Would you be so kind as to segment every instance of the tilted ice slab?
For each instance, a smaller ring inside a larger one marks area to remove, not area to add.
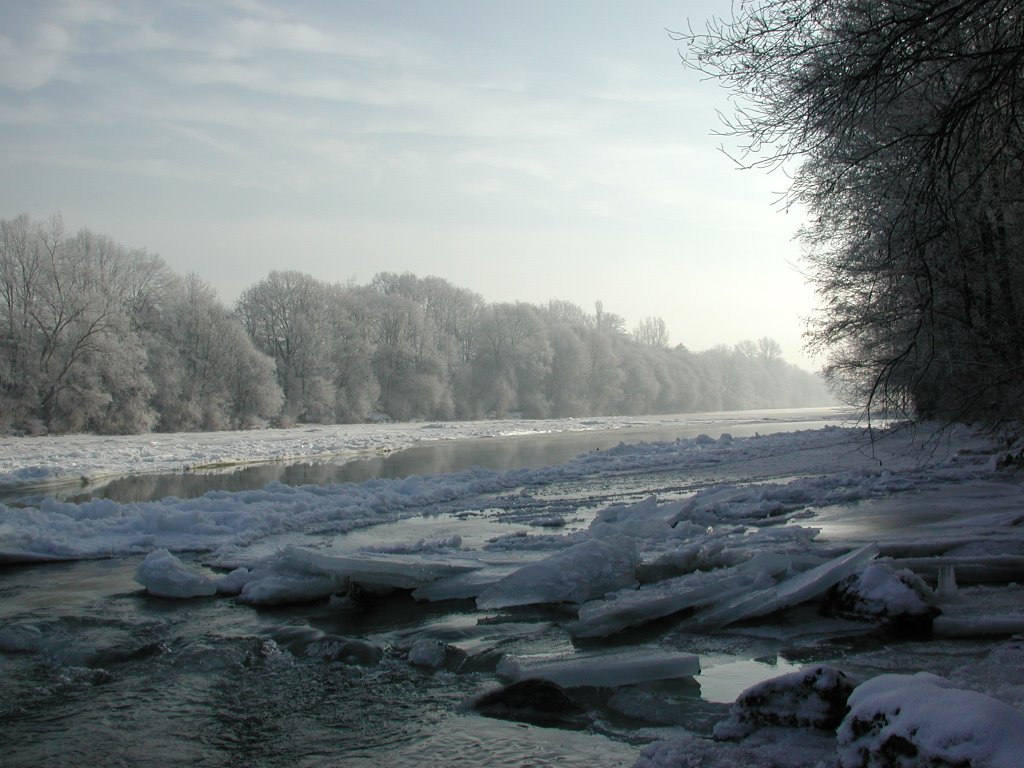
[[[639,557],[636,539],[615,534],[588,539],[539,561],[527,564],[484,591],[477,599],[477,607],[483,610],[531,604],[571,602],[579,603],[634,584],[639,563]]]
[[[475,598],[494,586],[503,579],[521,568],[520,564],[514,565],[492,565],[476,570],[445,577],[415,589],[412,594],[413,598],[420,601],[437,601]]]
[[[857,572],[859,568],[876,557],[879,551],[877,545],[872,543],[861,547],[809,570],[800,573],[771,587],[743,595],[699,613],[690,620],[690,625],[702,628],[720,627],[735,622],[767,615],[779,610],[799,604],[822,594],[839,581]]]
[[[651,681],[691,677],[701,672],[699,659],[697,655],[650,649],[639,649],[624,652],[547,658],[536,658],[505,656],[499,664],[497,670],[498,675],[514,682],[527,679],[543,679],[567,688],[587,686],[612,687],[637,684]]]
[[[785,556],[769,553],[761,553],[739,566],[708,571],[698,571],[642,587],[637,590],[623,590],[609,595],[604,599],[590,601],[581,606],[578,612],[579,620],[569,627],[570,632],[576,637],[603,637],[690,609],[722,602],[757,589],[773,585],[775,576],[791,566],[791,560]]]
[[[270,558],[257,565],[244,580],[239,599],[254,604],[277,604],[315,600],[348,589],[354,584],[369,590],[415,590],[442,578],[464,573],[479,568],[480,564],[469,561],[436,560],[428,556],[416,556],[330,555],[297,547],[286,547]]]

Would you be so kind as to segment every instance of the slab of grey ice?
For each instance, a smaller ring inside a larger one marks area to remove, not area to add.
[[[523,566],[517,564],[489,566],[479,569],[442,578],[414,590],[412,594],[415,600],[430,601],[474,598]]]
[[[241,589],[240,601],[256,604],[277,604],[312,600],[345,590],[354,584],[369,590],[414,590],[440,579],[480,568],[482,564],[472,561],[439,560],[429,555],[362,555],[358,554],[332,555],[296,547],[287,547],[253,567]]]
[[[637,541],[629,536],[610,535],[588,539],[558,552],[542,560],[527,564],[484,591],[477,599],[477,607],[484,610],[531,604],[568,602],[581,603],[609,592],[632,586],[635,582],[639,559]]]
[[[760,553],[739,566],[708,571],[698,571],[645,586],[637,590],[623,590],[586,603],[578,609],[579,620],[569,627],[570,632],[576,637],[605,637],[630,627],[637,626],[693,608],[730,600],[748,592],[774,584],[774,577],[788,568],[791,563],[790,558],[775,553]]]
[[[659,680],[691,677],[700,673],[700,663],[697,655],[653,649],[637,649],[624,652],[539,658],[505,656],[496,668],[498,675],[514,682],[526,679],[543,679],[567,688],[587,686],[617,687]]]
[[[690,620],[692,626],[703,628],[721,627],[731,623],[767,615],[788,607],[794,606],[818,596],[843,579],[857,572],[859,568],[876,557],[880,551],[876,544],[868,544],[794,576],[773,586],[737,597],[699,613]]]

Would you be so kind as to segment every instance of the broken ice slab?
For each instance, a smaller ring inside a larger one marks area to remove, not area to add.
[[[475,561],[440,561],[428,555],[330,555],[296,547],[286,547],[260,563],[241,577],[239,600],[245,603],[267,605],[314,601],[347,590],[356,585],[370,593],[397,589],[410,590],[425,586],[439,579],[479,569],[483,564]]]
[[[285,570],[297,571],[301,573],[339,577],[366,588],[390,588],[408,590],[416,589],[442,578],[478,569],[482,564],[472,561],[454,561],[449,558],[438,560],[426,555],[372,555],[360,554],[330,555],[295,547],[283,549],[277,562]]]
[[[584,686],[615,687],[659,680],[693,677],[701,672],[699,659],[696,655],[655,649],[639,649],[622,652],[554,657],[521,657],[505,656],[498,666],[496,674],[513,682],[528,679],[543,679],[567,688]]]
[[[773,586],[732,599],[701,612],[689,620],[688,627],[706,629],[724,626],[735,622],[767,615],[788,607],[794,606],[823,594],[836,583],[853,574],[862,566],[876,557],[879,551],[876,544],[868,544],[811,569],[800,573]]]
[[[544,603],[581,603],[610,592],[634,585],[639,561],[637,541],[630,537],[615,534],[588,539],[557,552],[547,558],[525,565],[481,593],[477,599],[477,607],[483,610]]]
[[[441,601],[445,600],[475,598],[504,578],[520,568],[521,564],[514,565],[489,565],[478,570],[460,573],[437,580],[414,590],[412,594],[413,598],[419,601]]]
[[[948,556],[894,558],[893,563],[894,567],[908,568],[918,574],[937,581],[940,570],[947,567],[955,568],[956,579],[959,584],[1007,583],[1024,581],[1024,556],[1007,554],[1006,555]]]
[[[695,572],[642,587],[637,590],[624,590],[608,595],[606,599],[593,600],[582,605],[578,612],[579,620],[568,627],[570,633],[577,637],[606,637],[630,627],[637,626],[687,610],[732,599],[750,591],[774,584],[774,576],[786,570],[791,564],[791,558],[771,553],[760,553],[748,561],[735,567]]]

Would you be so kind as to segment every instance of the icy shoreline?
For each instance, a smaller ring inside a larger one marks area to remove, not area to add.
[[[297,426],[293,428],[227,432],[157,433],[111,436],[87,434],[33,437],[0,437],[0,488],[36,488],[132,474],[179,472],[194,469],[233,466],[265,462],[315,460],[387,453],[424,443],[451,440],[573,432],[621,430],[636,428],[706,424],[709,431],[725,431],[745,417],[744,412],[720,412],[716,413],[629,417],[597,417],[545,420],[512,419],[469,422],[399,423]],[[774,419],[795,423],[842,418],[842,409],[812,408],[769,411]]]

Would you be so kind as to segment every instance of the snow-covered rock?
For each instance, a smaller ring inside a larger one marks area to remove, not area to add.
[[[158,549],[150,553],[140,564],[135,575],[135,580],[146,588],[148,593],[157,597],[176,598],[180,599],[214,595],[218,591],[213,580],[189,568],[178,558],[165,549]]]
[[[935,598],[933,592],[922,579],[907,569],[895,570],[886,562],[870,562],[853,575],[844,579],[832,587],[825,596],[821,608],[823,615],[836,616],[857,620],[884,620],[901,624],[928,622],[939,612],[934,606]]]
[[[847,711],[847,701],[855,686],[853,681],[843,672],[829,665],[816,665],[765,681],[745,690],[737,699],[727,719],[716,724],[714,734],[717,739],[739,739],[760,727],[770,725],[790,727],[812,727],[829,730],[836,729]]]
[[[850,711],[837,730],[838,754],[842,768],[899,768],[917,766],[936,768],[1019,768],[1024,762],[1024,715],[1009,705],[977,692],[955,688],[949,680],[923,671],[913,675],[886,674],[871,679],[856,687],[849,699]]]

